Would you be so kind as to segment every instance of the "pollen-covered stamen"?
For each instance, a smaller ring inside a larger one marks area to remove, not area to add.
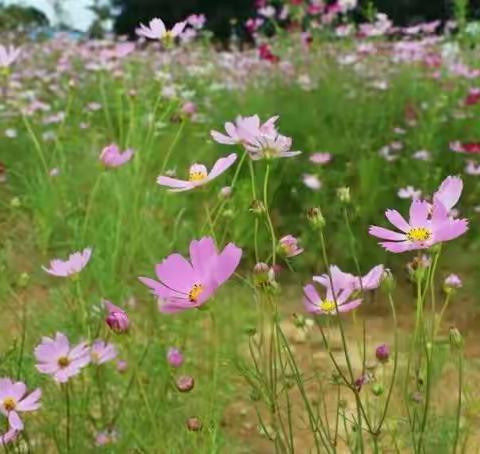
[[[6,412],[14,411],[16,407],[16,400],[10,397],[8,397],[3,400],[3,406]]]
[[[431,230],[427,228],[423,227],[415,227],[417,228],[413,228],[408,231],[407,236],[408,240],[409,240],[413,242],[422,242],[427,241],[431,238],[432,234]]]
[[[69,366],[71,361],[70,360],[68,357],[64,356],[63,356],[59,358],[57,362],[58,366],[63,369]]]
[[[190,302],[195,303],[197,303],[200,296],[203,292],[205,287],[201,284],[194,284],[192,288],[188,294],[188,298]]]
[[[336,306],[335,301],[329,300],[328,299],[323,301],[320,304],[320,308],[323,312],[328,313],[334,313],[336,310]]]
[[[197,182],[205,180],[208,176],[207,170],[205,166],[199,164],[195,164],[191,166],[189,174],[189,181],[192,182]]]

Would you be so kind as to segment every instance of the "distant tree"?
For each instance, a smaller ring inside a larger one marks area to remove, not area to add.
[[[88,32],[91,37],[95,38],[99,38],[103,37],[108,28],[111,28],[111,23],[113,19],[112,4],[107,0],[93,0],[93,4],[88,7],[95,15],[95,19],[91,25]]]
[[[46,15],[39,10],[33,7],[29,7],[14,5],[5,6],[0,3],[0,30],[16,30],[21,29],[28,30],[35,26],[45,26],[49,25],[49,21]]]

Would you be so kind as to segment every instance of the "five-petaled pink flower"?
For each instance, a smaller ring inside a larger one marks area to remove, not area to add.
[[[397,232],[376,226],[371,226],[369,232],[371,235],[387,241],[379,242],[389,252],[400,253],[413,250],[429,248],[435,244],[452,240],[464,234],[468,229],[468,221],[465,219],[451,219],[448,215],[447,209],[440,201],[435,201],[433,207],[426,201],[414,200],[410,206],[409,221],[407,222],[397,210],[387,210],[385,214],[387,218],[400,232]]]
[[[107,167],[117,167],[121,166],[130,161],[134,153],[132,149],[128,149],[122,152],[116,144],[110,144],[102,150],[99,158],[102,163]]]
[[[255,115],[247,117],[237,116],[234,122],[226,122],[225,127],[226,135],[214,130],[211,131],[211,135],[214,140],[220,144],[231,145],[242,144],[254,141],[256,137],[261,135],[274,136],[278,134],[275,124],[279,117],[277,116],[272,117],[262,124],[258,115]]]
[[[148,27],[141,23],[139,27],[135,30],[137,35],[150,39],[154,40],[173,39],[180,35],[184,30],[187,24],[186,21],[176,23],[171,30],[167,30],[163,21],[159,18],[155,18],[150,21]]]
[[[366,290],[373,290],[379,287],[385,270],[383,265],[378,265],[374,267],[364,276],[355,276],[349,273],[345,273],[337,265],[332,265],[330,268],[330,273],[319,276],[314,276],[313,280],[319,283],[326,288],[334,287],[335,292],[346,289],[349,289],[353,291]]]
[[[304,305],[307,312],[322,315],[333,315],[337,314],[337,308],[339,313],[348,312],[358,307],[362,303],[362,299],[358,299],[348,300],[354,291],[351,289],[336,290],[333,292],[330,286],[326,290],[326,296],[322,299],[318,293],[314,285],[310,284],[304,287]]]
[[[190,167],[189,180],[182,180],[166,176],[159,176],[156,182],[160,185],[169,187],[171,192],[178,192],[187,191],[204,185],[211,181],[219,176],[232,166],[237,159],[237,155],[234,153],[224,158],[221,158],[215,163],[210,172],[208,172],[206,166],[199,164],[194,164]]]
[[[104,341],[99,339],[99,340],[94,341],[92,345],[90,350],[91,362],[98,365],[103,364],[114,359],[118,353],[117,348],[112,343],[108,343]]]
[[[19,431],[23,430],[24,425],[18,413],[34,411],[41,407],[39,401],[42,393],[40,389],[36,389],[31,393],[27,395],[27,386],[22,382],[14,382],[8,378],[0,378],[0,412],[8,418],[10,428]]]
[[[86,266],[89,261],[91,256],[92,250],[91,248],[87,248],[80,252],[76,252],[70,255],[68,259],[64,261],[59,259],[55,259],[50,262],[50,268],[42,267],[43,270],[52,275],[59,277],[66,277],[77,274]]]
[[[139,277],[140,281],[150,288],[155,296],[162,302],[159,307],[160,311],[167,313],[173,313],[199,307],[205,304],[218,288],[230,278],[238,267],[242,254],[242,250],[232,243],[228,244],[219,254],[212,237],[205,237],[199,240],[192,241],[190,245],[190,262],[179,254],[173,254],[169,256],[162,262],[156,266],[155,270],[159,281],[144,277]]]
[[[34,352],[37,362],[36,367],[39,372],[46,374],[52,375],[55,381],[59,383],[65,383],[72,377],[78,374],[82,368],[89,364],[90,360],[90,350],[87,344],[83,342],[72,348],[68,339],[63,333],[57,333],[54,338],[43,337],[41,343],[36,347]]]

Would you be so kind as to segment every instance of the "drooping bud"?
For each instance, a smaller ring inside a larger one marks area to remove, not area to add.
[[[372,394],[377,397],[382,395],[384,392],[384,388],[382,384],[378,383],[374,383],[371,388]]]
[[[390,269],[385,269],[381,279],[381,288],[385,293],[390,294],[395,290],[396,286],[396,281]]]
[[[260,215],[264,213],[265,213],[265,207],[263,203],[259,200],[255,200],[251,203],[250,208],[250,210],[253,214]]]

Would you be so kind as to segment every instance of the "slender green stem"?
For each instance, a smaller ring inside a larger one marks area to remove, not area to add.
[[[276,238],[274,229],[269,210],[268,195],[268,186],[270,171],[270,165],[271,164],[267,163],[266,172],[264,181],[263,192],[263,199],[265,210],[267,223],[269,228],[270,232],[272,247],[272,264],[275,265],[276,263]]]
[[[70,395],[70,386],[67,382],[63,386],[65,395],[66,415],[66,448],[67,452],[70,452],[71,442],[71,418]]]
[[[452,453],[456,454],[460,433],[460,427],[462,408],[462,400],[463,382],[464,364],[463,351],[458,352],[458,399],[456,417],[455,435]]]

